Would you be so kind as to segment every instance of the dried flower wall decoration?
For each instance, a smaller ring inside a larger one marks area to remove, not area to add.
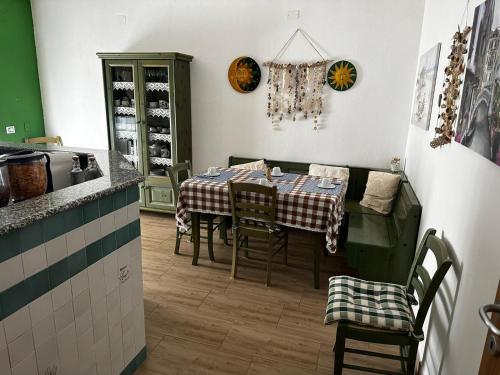
[[[436,137],[431,141],[430,145],[433,149],[450,143],[454,135],[453,125],[457,117],[457,108],[456,101],[460,95],[460,87],[462,83],[461,77],[465,70],[464,57],[467,52],[468,35],[471,31],[471,27],[465,27],[462,32],[459,27],[458,31],[454,34],[453,41],[451,48],[451,53],[448,57],[449,61],[449,65],[445,68],[445,81],[443,84],[444,89],[440,108],[441,112],[438,117],[442,123],[440,127],[435,127]]]
[[[273,126],[277,127],[283,119],[295,121],[301,119],[313,119],[314,123],[314,129],[318,129],[318,121],[322,113],[323,101],[323,87],[326,82],[326,67],[329,61],[324,59],[314,44],[311,38],[302,29],[297,29],[272,61],[264,63],[264,66],[268,67],[268,92],[267,115],[272,121]],[[278,63],[277,61],[288,47],[293,39],[300,32],[323,60],[311,63]]]

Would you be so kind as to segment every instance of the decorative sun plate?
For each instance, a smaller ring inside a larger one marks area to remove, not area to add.
[[[259,67],[256,61],[249,57],[239,57],[232,62],[228,70],[228,79],[232,87],[237,91],[241,93],[247,93],[255,90],[260,82],[261,76],[261,72]]]
[[[339,91],[345,91],[351,88],[354,84],[356,80],[357,76],[356,68],[352,63],[348,61],[343,60],[337,62],[332,65],[328,71],[327,76],[327,80],[329,84],[334,90]]]

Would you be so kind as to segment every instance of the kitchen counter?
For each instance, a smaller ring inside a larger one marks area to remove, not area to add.
[[[0,374],[132,374],[146,358],[140,219],[139,210],[139,183],[145,179],[117,152],[48,146],[0,143],[0,154],[20,149],[47,151],[66,151],[84,156],[91,153],[95,155],[102,177],[0,208]],[[67,177],[65,164],[59,175]]]
[[[0,209],[0,236],[14,229],[19,229],[35,222],[69,209],[83,205],[102,196],[108,195],[132,185],[136,185],[144,180],[143,176],[117,151],[98,150],[41,145],[18,144],[5,142],[0,142],[0,155],[9,152],[21,149],[44,151],[66,151],[76,153],[94,154],[102,173],[103,177],[73,186],[21,202],[16,203]]]

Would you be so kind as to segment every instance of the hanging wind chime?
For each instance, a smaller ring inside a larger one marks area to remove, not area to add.
[[[453,43],[451,47],[451,53],[448,57],[449,61],[449,65],[445,68],[445,81],[443,85],[444,88],[442,98],[439,104],[441,112],[438,116],[441,122],[441,126],[435,128],[436,136],[430,143],[431,148],[436,148],[450,143],[454,135],[453,124],[457,117],[457,107],[456,102],[460,94],[460,87],[462,83],[461,77],[465,70],[464,58],[467,53],[468,36],[471,31],[471,27],[466,26],[462,32],[459,27],[453,38]]]
[[[267,115],[272,121],[273,126],[277,127],[283,119],[295,121],[299,119],[313,119],[314,123],[314,130],[318,129],[318,121],[322,113],[323,99],[322,101],[323,87],[325,85],[326,67],[330,60],[325,60],[314,44],[314,43],[307,33],[301,29],[297,29],[289,39],[271,62],[264,63],[264,66],[268,67],[268,92]],[[288,63],[278,63],[277,61],[284,53],[299,32],[303,35],[306,40],[318,54],[321,58],[321,61],[310,63],[300,63],[296,64]]]

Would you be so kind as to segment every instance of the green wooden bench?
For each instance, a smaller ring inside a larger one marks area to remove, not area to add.
[[[421,207],[413,190],[408,182],[402,182],[393,207],[391,214],[386,216],[361,206],[356,202],[351,201],[346,207],[349,212],[348,237],[345,246],[348,264],[358,270],[360,277],[367,280],[388,282],[404,284],[407,279],[415,251],[422,207]]]
[[[343,165],[349,168],[349,182],[346,194],[345,213],[340,232],[339,247],[345,247],[349,265],[357,270],[362,279],[377,281],[405,283],[407,278],[415,250],[422,208],[404,172],[400,172],[401,178],[401,184],[391,214],[386,216],[364,207],[359,204],[364,194],[369,172],[373,170],[391,172],[388,170]],[[310,163],[295,162],[272,160],[266,160],[271,167],[279,166],[283,172],[308,174]],[[229,156],[228,166],[256,161],[259,159]],[[331,164],[322,163],[320,164],[335,166]]]

